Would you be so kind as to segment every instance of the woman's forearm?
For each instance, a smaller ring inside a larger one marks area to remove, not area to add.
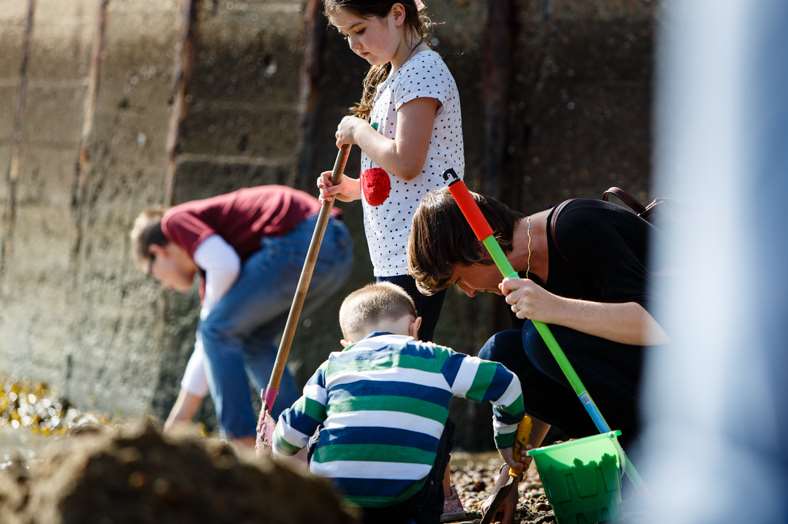
[[[181,388],[177,399],[170,412],[164,426],[165,431],[169,431],[179,423],[191,421],[198,411],[203,400],[202,396],[193,394]]]
[[[667,343],[669,339],[663,329],[649,313],[639,304],[634,302],[620,303],[604,303],[573,299],[561,298],[561,305],[556,311],[556,317],[549,322],[582,332],[624,344],[635,345],[657,345]]]

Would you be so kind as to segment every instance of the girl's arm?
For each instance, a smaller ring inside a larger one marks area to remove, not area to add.
[[[352,202],[361,198],[361,194],[360,179],[349,177],[343,174],[339,184],[334,185],[331,181],[332,171],[323,171],[317,180],[317,185],[319,189],[319,199],[321,202],[337,199],[344,202]]]
[[[336,136],[338,148],[345,144],[357,144],[370,159],[389,173],[405,180],[411,180],[420,174],[426,160],[436,114],[440,104],[436,98],[417,98],[402,105],[397,112],[397,127],[394,139],[389,139],[371,127],[369,123],[357,117],[345,117],[339,125]]]
[[[499,286],[512,310],[518,318],[536,320],[565,327],[620,343],[634,345],[655,345],[668,343],[669,339],[666,333],[653,317],[637,302],[613,303],[606,303],[560,297],[546,290],[531,280],[525,279],[506,279]]]

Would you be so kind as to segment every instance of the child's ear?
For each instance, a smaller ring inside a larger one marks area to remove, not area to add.
[[[148,248],[149,253],[156,257],[160,256],[166,252],[166,246],[164,246],[156,244],[151,244]]]
[[[422,322],[422,317],[418,316],[413,319],[410,323],[408,327],[408,335],[418,340],[419,338],[419,332]]]
[[[402,26],[405,22],[406,17],[407,13],[404,7],[401,3],[395,3],[392,7],[390,12],[393,16],[394,21],[397,26]]]
[[[343,338],[343,339],[340,340],[340,343],[343,348],[347,348],[349,346],[353,344],[353,342]]]

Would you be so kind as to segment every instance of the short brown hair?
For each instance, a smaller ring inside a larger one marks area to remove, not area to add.
[[[488,264],[493,263],[471,229],[448,189],[432,190],[423,198],[414,215],[408,246],[408,260],[409,272],[414,278],[419,291],[428,296],[449,287],[455,265]],[[512,248],[512,240],[515,224],[525,216],[493,198],[470,192],[492,228],[495,236],[504,252],[510,252]]]
[[[166,210],[163,208],[149,208],[142,211],[136,218],[130,233],[130,237],[132,244],[132,255],[137,266],[142,268],[148,262],[151,257],[149,248],[152,244],[164,246],[170,242],[164,234],[161,225],[162,218]]]
[[[344,337],[351,340],[354,335],[363,335],[372,330],[384,319],[397,320],[407,315],[418,316],[413,299],[401,287],[389,282],[382,282],[369,284],[349,294],[342,303],[339,313],[340,326]]]

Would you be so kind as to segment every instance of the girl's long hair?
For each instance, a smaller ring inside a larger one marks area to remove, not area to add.
[[[405,25],[422,41],[428,42],[429,35],[432,24],[424,9],[419,11],[414,0],[385,1],[377,0],[324,0],[324,9],[327,17],[338,10],[345,9],[361,17],[369,17],[373,16],[381,18],[387,16],[394,4],[399,3],[405,7],[406,15]],[[372,65],[364,79],[361,100],[350,108],[351,114],[368,121],[372,109],[373,101],[377,87],[388,75],[391,67],[390,62],[382,65]]]

